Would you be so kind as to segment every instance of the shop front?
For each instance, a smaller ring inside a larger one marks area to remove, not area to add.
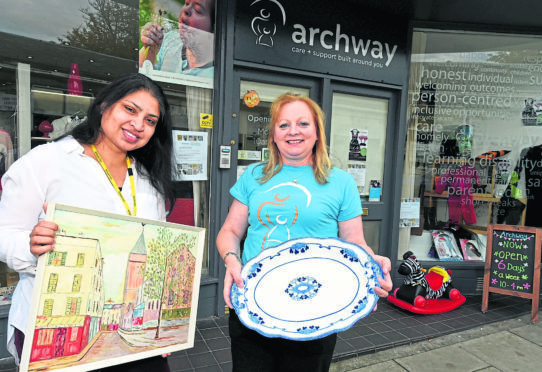
[[[542,22],[524,15],[542,11],[542,5],[529,1],[513,7],[505,1],[495,1],[491,12],[479,0],[442,4],[429,1],[388,1],[383,4],[354,0],[332,4],[322,1],[246,0],[211,1],[210,28],[198,38],[205,47],[197,72],[187,70],[183,53],[177,55],[181,62],[169,59],[175,52],[154,55],[142,43],[142,32],[148,24],[157,23],[169,34],[162,45],[179,33],[178,19],[185,1],[76,0],[61,8],[46,0],[29,10],[14,5],[0,15],[0,35],[4,44],[0,56],[0,168],[2,175],[12,163],[36,146],[53,140],[84,119],[89,102],[103,86],[122,73],[139,71],[155,79],[166,92],[173,111],[177,200],[169,221],[203,227],[207,230],[197,317],[202,318],[227,313],[222,296],[224,266],[214,241],[231,203],[230,188],[250,163],[266,160],[269,108],[273,100],[284,92],[292,92],[309,96],[321,105],[326,115],[328,147],[334,165],[350,173],[357,183],[362,204],[365,239],[374,251],[391,258],[393,283],[399,286],[404,278],[396,272],[405,252],[412,251],[424,267],[441,265],[452,270],[454,285],[465,294],[480,294],[482,290],[488,225],[497,224],[542,227],[539,211],[542,170]],[[0,284],[4,302],[0,307],[0,358],[6,357],[5,332],[10,296],[18,280],[17,274],[0,262]]]
[[[512,33],[506,34],[413,28],[412,50],[408,91],[407,128],[402,194],[406,198],[419,198],[420,221],[415,228],[400,228],[398,254],[411,250],[420,260],[439,261],[454,270],[454,281],[467,292],[478,291],[482,289],[488,226],[494,224],[540,227],[542,223],[536,210],[540,201],[540,119],[540,53],[542,42],[541,36]],[[521,280],[513,285],[521,287],[521,282],[533,279],[521,276]]]
[[[0,32],[3,47],[0,53],[0,174],[4,174],[16,160],[37,146],[51,142],[68,132],[85,118],[88,105],[100,90],[118,76],[139,71],[150,76],[161,85],[170,103],[173,126],[176,201],[167,221],[206,228],[207,232],[202,268],[199,307],[194,307],[200,318],[217,314],[217,272],[212,266],[216,262],[209,224],[212,146],[213,136],[214,60],[214,34],[215,20],[214,1],[208,1],[208,22],[205,29],[192,27],[206,46],[205,62],[196,61],[198,68],[188,68],[185,64],[182,71],[165,65],[160,68],[138,61],[145,48],[141,46],[142,30],[147,23],[158,23],[168,30],[179,34],[178,18],[183,10],[184,1],[167,1],[157,4],[147,1],[79,0],[60,5],[52,1],[39,2],[30,7],[19,4],[4,8],[1,13]],[[6,341],[7,320],[13,292],[19,279],[18,273],[9,268],[5,262],[0,262],[0,358],[7,358]],[[82,302],[75,310],[78,316],[87,308],[82,292],[74,281],[72,298]],[[104,306],[117,308],[118,298],[104,298]],[[120,273],[128,269],[119,267]],[[126,244],[138,244],[130,240]]]
[[[536,149],[539,141],[540,69],[540,25],[524,22],[516,11],[499,3],[495,6],[510,15],[507,26],[499,26],[489,13],[474,21],[459,5],[411,4],[367,5],[357,1],[333,5],[333,17],[326,17],[331,10],[316,7],[310,14],[302,10],[312,6],[304,3],[237,1],[232,42],[234,75],[224,77],[232,87],[231,102],[226,99],[224,119],[240,137],[224,139],[240,149],[236,176],[253,160],[251,153],[265,150],[265,116],[261,112],[278,93],[299,88],[322,105],[327,115],[329,148],[335,165],[351,173],[358,184],[364,210],[364,233],[370,246],[377,252],[392,258],[394,283],[400,284],[404,278],[396,271],[406,252],[413,252],[424,267],[440,265],[452,271],[454,284],[465,294],[482,293],[488,224],[539,226],[535,215],[538,185]],[[349,17],[353,8],[368,17]],[[433,8],[432,17],[423,12]]]

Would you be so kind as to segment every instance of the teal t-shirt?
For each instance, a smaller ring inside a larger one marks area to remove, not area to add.
[[[249,261],[264,249],[272,247],[290,239],[308,237],[321,238],[338,237],[338,221],[345,221],[361,215],[362,211],[360,196],[353,177],[342,169],[332,168],[327,184],[319,185],[315,180],[311,166],[284,166],[280,172],[264,184],[260,184],[257,179],[261,177],[263,166],[259,163],[249,166],[230,191],[231,195],[249,208],[249,225],[243,251],[243,263]]]

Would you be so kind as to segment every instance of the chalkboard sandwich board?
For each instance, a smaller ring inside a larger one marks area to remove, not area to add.
[[[488,229],[484,281],[482,312],[487,312],[489,291],[497,293],[531,299],[532,303],[532,309],[531,318],[534,323],[538,320],[538,314],[540,275],[540,262],[542,229],[529,227],[502,225],[489,225]]]

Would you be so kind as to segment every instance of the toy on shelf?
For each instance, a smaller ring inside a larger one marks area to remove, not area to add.
[[[54,131],[54,127],[53,126],[49,121],[45,120],[41,122],[38,128],[38,129],[42,134],[43,132],[43,138],[50,138],[49,133],[53,132]]]
[[[439,266],[434,266],[427,270],[423,269],[418,261],[412,252],[408,251],[403,256],[403,261],[398,270],[399,273],[406,276],[404,283],[394,291],[393,295],[388,296],[388,300],[395,305],[406,310],[416,313],[423,314],[436,314],[446,312],[455,309],[465,302],[465,298],[458,289],[454,288],[451,282],[451,271]]]

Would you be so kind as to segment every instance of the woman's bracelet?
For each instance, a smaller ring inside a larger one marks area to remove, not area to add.
[[[231,255],[235,256],[238,261],[238,262],[242,264],[242,261],[240,257],[237,252],[231,251],[229,252],[228,252],[224,255],[223,259],[224,263],[226,259],[229,255]]]

